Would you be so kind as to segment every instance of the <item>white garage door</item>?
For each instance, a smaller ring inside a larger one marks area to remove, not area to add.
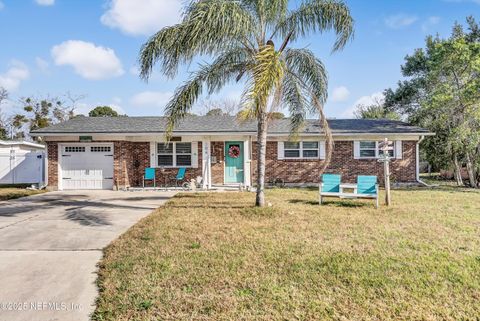
[[[61,169],[62,189],[112,189],[113,185],[113,148],[112,144],[95,144],[74,144],[68,145],[66,144],[61,146]]]

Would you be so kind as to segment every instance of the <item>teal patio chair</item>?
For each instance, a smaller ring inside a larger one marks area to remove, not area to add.
[[[145,171],[142,182],[143,184],[143,188],[145,188],[145,181],[149,181],[147,180],[153,181],[153,185],[154,189],[156,186],[155,169],[155,168],[145,168]]]
[[[375,205],[377,209],[379,205],[378,202],[378,198],[379,190],[377,180],[377,176],[365,176],[359,175],[357,178],[357,193],[359,198],[368,198],[375,199],[376,202]]]
[[[174,179],[175,183],[175,187],[179,187],[179,183],[183,181],[185,178],[186,169],[185,167],[181,167],[180,169],[179,167],[176,177]]]
[[[341,176],[340,174],[323,174],[322,177],[322,181],[319,185],[319,203],[322,204],[322,196],[339,196],[340,192]]]

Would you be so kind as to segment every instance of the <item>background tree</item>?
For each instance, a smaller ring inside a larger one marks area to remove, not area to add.
[[[5,140],[9,138],[7,126],[7,121],[6,117],[2,111],[1,104],[8,99],[8,94],[7,90],[2,87],[0,87],[0,140]]]
[[[215,109],[210,109],[206,114],[206,116],[219,116],[226,115],[226,113],[222,110],[224,109],[218,108],[213,108]]]
[[[205,115],[235,115],[239,108],[239,103],[232,99],[220,99],[216,100],[208,99],[203,99],[199,101],[200,108],[204,111]]]
[[[357,105],[354,114],[356,118],[361,119],[383,119],[400,120],[401,116],[396,112],[385,106],[385,104],[383,100],[376,99],[373,103],[369,105],[365,105],[361,104]]]
[[[280,119],[284,119],[285,117],[285,116],[282,112],[274,111],[275,112],[270,112],[269,114],[269,118],[271,119],[275,119],[279,120]]]
[[[88,115],[90,116],[88,117],[117,117],[119,116],[117,112],[110,107],[108,106],[97,106],[97,107],[90,111]]]
[[[467,18],[468,33],[458,24],[454,25],[451,36],[447,39],[442,39],[438,37],[428,37],[426,41],[426,47],[415,51],[413,55],[407,56],[401,72],[408,79],[399,83],[398,88],[394,90],[390,89],[385,91],[386,101],[386,106],[398,111],[407,117],[411,122],[427,128],[435,132],[436,136],[427,138],[424,144],[427,159],[438,169],[453,167],[457,183],[463,186],[462,171],[462,164],[466,165],[470,186],[474,187],[479,185],[480,159],[480,44],[479,27],[473,18]]]
[[[178,121],[183,118],[204,91],[210,94],[216,93],[232,80],[244,80],[246,84],[242,100],[242,107],[245,111],[244,116],[257,121],[257,159],[256,206],[264,206],[265,202],[264,190],[265,170],[266,142],[269,112],[278,110],[280,106],[288,108],[291,115],[291,130],[294,134],[301,128],[308,114],[314,112],[319,115],[320,124],[325,134],[328,155],[320,172],[324,170],[330,161],[333,142],[323,108],[327,95],[327,76],[324,64],[308,49],[294,49],[289,46],[300,38],[316,33],[332,30],[337,37],[332,51],[341,50],[353,36],[353,21],[349,9],[342,0],[306,0],[297,9],[290,9],[288,0],[241,0],[237,1],[221,0],[192,1],[186,8],[183,19],[179,24],[159,30],[142,48],[140,55],[141,77],[148,80],[154,66],[157,62],[165,76],[174,77],[180,65],[190,63],[196,56],[209,55],[213,57],[213,62],[201,64],[196,72],[192,73],[190,79],[177,89],[172,99],[166,106],[166,114],[168,118],[167,135],[170,135]]]
[[[26,136],[25,132],[23,126],[29,122],[28,118],[24,115],[21,114],[17,114],[10,117],[9,120],[10,125],[9,130],[11,139],[24,139]]]
[[[63,122],[73,117],[74,117],[77,104],[84,96],[74,96],[68,93],[64,97],[60,98],[56,97],[48,97],[44,98],[30,97],[22,98],[18,101],[23,113],[18,113],[10,118],[12,131],[12,137],[19,138],[28,138],[28,132],[37,129],[44,128],[56,123]]]

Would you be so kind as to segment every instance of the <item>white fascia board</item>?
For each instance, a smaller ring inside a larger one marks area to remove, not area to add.
[[[22,145],[36,148],[43,149],[45,148],[45,146],[40,144],[24,141],[0,141],[0,145],[9,146],[22,146]]]

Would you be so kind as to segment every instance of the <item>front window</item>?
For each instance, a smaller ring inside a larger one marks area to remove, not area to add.
[[[319,143],[317,142],[302,142],[302,148],[303,148],[302,152],[303,158],[318,158],[319,152]]]
[[[192,143],[176,143],[176,149],[175,147],[176,153],[176,166],[191,166],[192,151],[191,144]]]
[[[360,144],[360,157],[363,158],[374,158],[376,157],[377,143],[374,141],[361,141]]]
[[[381,143],[383,142],[375,141],[360,141],[359,146],[359,152],[360,158],[377,158],[383,156],[384,153],[382,148],[381,147]],[[387,152],[391,158],[395,158],[395,142],[389,142],[389,147]]]
[[[174,143],[172,142],[167,144],[163,143],[157,143],[157,165],[163,167],[188,167],[192,165],[192,148],[191,143],[182,143],[178,142]]]
[[[284,145],[284,157],[287,158],[299,158],[300,156],[300,143],[290,142],[285,142]]]
[[[319,142],[311,142],[304,141],[300,142],[284,142],[284,158],[288,159],[289,158],[301,158],[299,159],[319,158]]]

